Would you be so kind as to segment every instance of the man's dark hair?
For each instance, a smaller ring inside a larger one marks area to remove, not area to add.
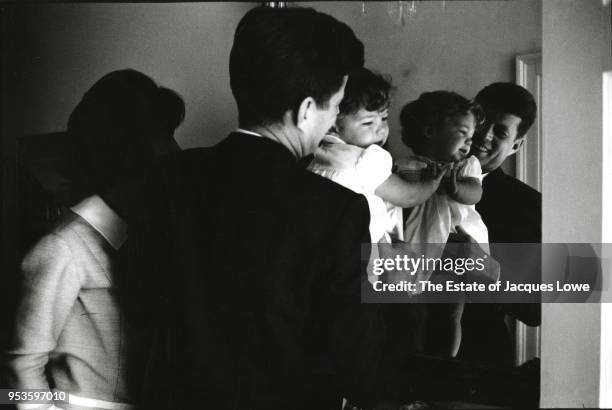
[[[445,119],[452,118],[459,115],[473,114],[477,125],[482,121],[483,117],[482,111],[479,105],[475,102],[471,101],[455,92],[447,91],[435,91],[421,94],[418,99],[407,104],[403,107],[400,113],[400,121],[402,129],[402,140],[405,145],[413,149],[416,154],[422,154],[427,140],[425,134],[427,128],[432,127],[437,127],[444,123]]]
[[[346,115],[354,113],[362,108],[368,111],[380,111],[388,108],[390,104],[392,87],[390,79],[382,75],[365,68],[362,68],[351,73],[347,82],[344,93],[344,97],[339,107],[340,115]]]
[[[537,110],[537,105],[532,94],[524,88],[514,83],[497,82],[489,85],[482,89],[474,99],[483,107],[486,115],[497,114],[511,114],[521,118],[517,133],[517,138],[522,138],[535,121]]]
[[[115,184],[119,180],[141,171],[159,156],[159,144],[174,144],[174,131],[185,117],[185,104],[181,97],[172,90],[158,86],[151,78],[140,72],[128,69],[111,72],[99,79],[85,94],[71,114],[68,123],[67,133],[70,143],[72,160],[67,169],[75,185],[75,196],[80,197],[94,193],[101,193]]]
[[[363,45],[348,26],[327,15],[308,8],[275,8],[259,7],[249,11],[241,20],[235,32],[234,42],[230,55],[230,85],[238,106],[240,127],[262,125],[280,121],[287,110],[293,110],[296,119],[298,106],[305,98],[312,97],[320,107],[325,108],[329,99],[342,86],[343,76],[363,66]]]

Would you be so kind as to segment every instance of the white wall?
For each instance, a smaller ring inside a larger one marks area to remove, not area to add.
[[[179,92],[185,100],[187,109],[186,120],[176,133],[182,147],[207,146],[215,143],[236,126],[236,108],[229,88],[228,58],[235,26],[245,12],[258,3],[175,3],[171,4],[113,3],[85,3],[10,5],[0,2],[0,133],[4,152],[9,155],[18,137],[64,130],[70,113],[85,91],[101,76],[113,70],[130,67],[150,75],[158,82]],[[471,97],[483,86],[494,81],[514,81],[514,55],[541,49],[541,5],[539,1],[447,1],[417,2],[417,13],[399,26],[397,15],[398,1],[366,3],[366,16],[361,13],[361,2],[325,2],[307,3],[348,23],[365,43],[367,66],[392,75],[398,90],[391,114],[392,152],[402,154],[397,116],[402,104],[417,97],[423,90],[452,89]],[[16,204],[10,199],[14,189],[14,171],[6,161],[2,173],[2,227],[3,261],[11,260],[9,249],[14,237]]]
[[[602,149],[603,145],[602,90],[602,73],[612,68],[610,33],[610,5],[600,0],[544,0],[543,9],[543,242],[602,242]],[[612,348],[601,343],[601,331],[612,324],[602,322],[602,306],[597,304],[549,304],[543,306],[542,333],[542,407],[601,407],[606,404],[599,401],[601,390],[611,388],[600,383],[602,352]]]
[[[400,140],[399,111],[404,104],[418,97],[422,92],[443,89],[454,90],[471,98],[483,87],[495,81],[515,81],[514,60],[515,55],[541,50],[541,1],[416,1],[416,13],[410,18],[406,12],[404,25],[399,24],[399,2],[365,2],[366,14],[362,14],[362,2],[321,2],[299,3],[330,14],[349,25],[365,45],[366,66],[391,75],[398,90],[390,113],[391,141],[391,151],[396,154],[405,153]],[[404,0],[404,11],[412,2]]]
[[[5,136],[14,137],[64,130],[70,113],[85,91],[101,76],[113,70],[132,67],[149,75],[160,83],[177,91],[185,99],[187,110],[185,123],[176,134],[182,147],[210,145],[218,141],[236,126],[237,113],[229,85],[228,60],[235,27],[240,18],[257,3],[177,3],[171,4],[40,4],[15,9],[7,8],[3,14],[4,36],[2,92],[5,105],[2,111],[2,129]]]
[[[228,58],[235,26],[243,14],[257,3],[181,3],[175,4],[38,4],[8,15],[7,36],[13,43],[3,64],[7,71],[1,86],[11,106],[4,107],[3,134],[13,137],[63,130],[69,114],[84,92],[97,79],[111,70],[130,67],[150,75],[160,83],[176,90],[184,97],[187,107],[186,119],[176,136],[183,147],[212,145],[236,125],[236,108],[229,89]],[[417,2],[416,14],[405,19],[404,25],[398,24],[398,1],[366,3],[366,15],[362,15],[362,2],[324,2],[300,3],[330,14],[350,25],[365,44],[367,66],[391,74],[397,87],[395,103],[391,110],[392,152],[404,153],[399,139],[398,114],[402,104],[416,98],[423,90],[452,89],[471,97],[483,86],[494,81],[514,81],[514,55],[541,49],[541,4],[537,1],[437,1]],[[403,2],[406,9],[410,2]]]

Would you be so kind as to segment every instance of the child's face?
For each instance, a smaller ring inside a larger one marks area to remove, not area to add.
[[[445,119],[443,123],[427,132],[427,136],[431,141],[433,154],[436,160],[448,162],[455,162],[466,158],[469,154],[471,144],[476,125],[474,116],[471,114],[453,116]]]
[[[388,137],[389,131],[387,119],[388,119],[388,109],[377,111],[368,111],[362,108],[354,113],[345,115],[337,118],[336,122],[336,126],[339,136],[347,143],[365,148],[373,144],[383,145],[386,141]]]

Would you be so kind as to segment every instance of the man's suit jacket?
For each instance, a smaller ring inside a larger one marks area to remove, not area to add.
[[[506,174],[499,168],[483,178],[483,195],[476,207],[488,229],[490,243],[541,243],[541,196],[539,192],[513,177]],[[508,304],[504,305],[466,304],[462,320],[463,332],[459,358],[489,363],[502,363],[511,364],[513,355],[512,344],[505,322],[506,313],[530,325],[538,325],[540,321],[540,307],[536,304]]]
[[[481,200],[477,203],[476,207],[488,229],[490,243],[541,243],[542,196],[539,192],[519,180],[504,173],[500,167],[483,177],[483,192]]]
[[[148,302],[158,335],[152,342],[152,358],[144,404],[146,408],[183,408],[194,403],[210,409],[240,409],[339,408],[343,394],[367,406],[375,396],[377,369],[369,366],[380,362],[379,346],[384,335],[375,305],[360,304],[361,272],[361,243],[369,244],[369,214],[365,199],[333,182],[306,171],[285,147],[267,138],[235,133],[213,148],[188,150],[168,158],[152,173],[142,196],[125,207],[125,198],[110,200],[114,207],[128,219],[131,237],[147,243],[143,293]]]
[[[213,148],[187,150],[166,159],[150,174],[142,189],[130,184],[106,196],[106,201],[129,222],[131,241],[147,251],[128,281],[138,306],[132,311],[144,313],[156,335],[149,344],[150,357],[142,408],[267,409],[339,409],[343,396],[362,408],[372,408],[381,400],[458,400],[481,397],[485,400],[512,399],[505,386],[511,386],[513,396],[517,390],[514,381],[524,379],[523,375],[506,374],[506,384],[487,384],[492,377],[482,369],[436,358],[411,356],[402,351],[389,351],[379,305],[360,303],[360,290],[369,286],[362,259],[369,255],[369,214],[365,198],[335,183],[305,170],[285,147],[266,138],[234,133]]]

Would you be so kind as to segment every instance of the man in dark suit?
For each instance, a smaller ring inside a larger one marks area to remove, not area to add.
[[[158,336],[152,338],[149,369],[143,400],[143,408],[279,409],[339,409],[343,395],[367,407],[378,399],[381,340],[385,337],[374,305],[361,305],[361,244],[369,244],[369,214],[365,198],[302,168],[297,160],[312,153],[334,122],[349,72],[363,66],[363,46],[349,27],[327,15],[303,8],[272,9],[259,7],[247,13],[237,27],[230,57],[231,88],[238,106],[239,128],[214,147],[184,151],[158,165],[133,202],[116,192],[107,198],[130,222],[133,234],[146,249],[144,274],[132,282],[141,281],[141,311],[151,322]]]
[[[524,88],[512,83],[493,83],[480,91],[475,98],[485,111],[485,125],[474,135],[471,151],[480,161],[484,176],[483,183],[483,195],[476,207],[488,229],[490,243],[541,243],[541,194],[521,181],[504,173],[501,167],[506,158],[518,151],[525,139],[525,134],[534,122],[537,109],[533,96]],[[459,358],[488,363],[511,363],[513,358],[512,343],[505,322],[506,314],[518,319],[531,326],[540,325],[540,304],[499,304],[493,305],[467,304],[462,318],[463,336]],[[503,276],[505,261],[501,260]],[[495,253],[495,248],[492,244],[492,252]],[[523,267],[528,265],[522,260]],[[539,259],[533,263],[539,265]]]
[[[343,396],[362,408],[373,408],[385,398],[404,402],[418,399],[461,400],[478,390],[496,398],[514,376],[507,373],[506,382],[484,390],[478,380],[491,379],[482,369],[428,357],[400,358],[403,354],[386,350],[385,328],[379,317],[379,305],[360,303],[360,293],[367,280],[360,247],[369,243],[369,211],[364,197],[303,169],[298,160],[312,153],[335,120],[348,74],[363,65],[363,46],[348,26],[312,9],[292,8],[283,9],[257,8],[247,13],[237,27],[230,57],[230,84],[238,106],[239,128],[214,147],[182,151],[155,167],[142,189],[124,188],[106,198],[130,224],[130,237],[146,250],[134,277],[128,278],[134,300],[141,304],[131,311],[149,323],[155,333],[149,347],[150,357],[143,395],[143,408],[266,409],[339,409]]]

